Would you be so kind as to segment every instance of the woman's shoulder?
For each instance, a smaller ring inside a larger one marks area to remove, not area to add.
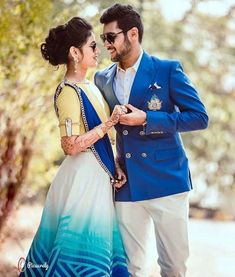
[[[60,99],[68,100],[68,101],[72,99],[77,99],[78,96],[77,95],[76,90],[72,87],[68,85],[63,85],[65,84],[59,86],[62,86],[60,87],[60,91],[57,97],[57,102]]]
[[[76,109],[76,110],[80,109],[80,104],[78,96],[76,92],[76,90],[69,86],[65,85],[63,85],[60,90],[60,92],[55,99],[55,103],[58,109],[61,110],[70,110]]]

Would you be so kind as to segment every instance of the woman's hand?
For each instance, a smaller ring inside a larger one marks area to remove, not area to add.
[[[126,110],[127,110],[125,106],[121,105],[115,105],[114,109],[110,117],[111,122],[112,120],[113,125],[116,125],[119,121],[120,117],[125,114],[126,114]]]
[[[77,136],[78,135],[70,136],[65,136],[61,138],[61,145],[63,150],[66,155],[75,155],[83,151],[92,145],[97,141],[103,137],[108,131],[112,127],[119,122],[120,117],[126,113],[126,106],[116,105],[114,108],[113,112],[109,119],[106,122],[102,123],[84,134]],[[122,179],[120,183],[121,184],[116,184],[121,186],[123,181]],[[126,183],[126,178],[125,181]]]

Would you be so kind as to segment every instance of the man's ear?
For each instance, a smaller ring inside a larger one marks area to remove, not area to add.
[[[128,33],[129,39],[134,41],[138,40],[139,37],[138,28],[134,27],[132,28],[128,31]]]

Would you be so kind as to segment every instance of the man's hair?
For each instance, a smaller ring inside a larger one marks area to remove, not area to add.
[[[126,31],[134,27],[138,29],[139,36],[139,40],[140,44],[142,42],[143,34],[143,26],[141,18],[138,12],[134,10],[132,6],[130,5],[125,5],[119,4],[117,3],[112,6],[104,11],[104,12],[100,18],[100,23],[105,24],[107,24],[114,21],[118,21],[117,22],[118,27],[124,31]]]

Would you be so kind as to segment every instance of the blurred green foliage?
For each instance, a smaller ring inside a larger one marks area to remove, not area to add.
[[[198,89],[201,97],[207,108],[210,119],[210,125],[208,130],[182,134],[190,159],[194,182],[216,187],[221,191],[230,191],[235,189],[235,164],[234,159],[235,147],[233,142],[235,130],[235,115],[233,111],[235,104],[235,82],[234,78],[235,68],[235,40],[234,36],[235,26],[234,6],[230,8],[225,16],[214,16],[198,11],[196,3],[201,1],[193,1],[190,9],[179,20],[169,21],[163,15],[158,0],[134,1],[125,2],[134,5],[141,13],[145,28],[143,48],[150,53],[162,58],[173,58],[181,61],[187,74]],[[65,68],[61,66],[59,70],[48,65],[42,58],[39,50],[40,44],[47,35],[49,28],[64,22],[74,16],[85,16],[93,25],[97,39],[102,30],[99,20],[102,10],[113,3],[109,0],[102,1],[88,0],[63,0],[55,1],[49,0],[33,1],[1,0],[0,21],[0,114],[1,118],[0,135],[0,146],[3,139],[4,123],[7,117],[11,118],[20,129],[21,134],[33,139],[34,155],[30,165],[27,184],[36,191],[40,187],[47,186],[51,181],[57,169],[58,162],[62,157],[57,121],[53,108],[53,93],[58,82],[62,79]],[[99,69],[110,63],[106,52],[100,44],[101,53]],[[92,78],[93,72],[89,72],[89,77]]]

